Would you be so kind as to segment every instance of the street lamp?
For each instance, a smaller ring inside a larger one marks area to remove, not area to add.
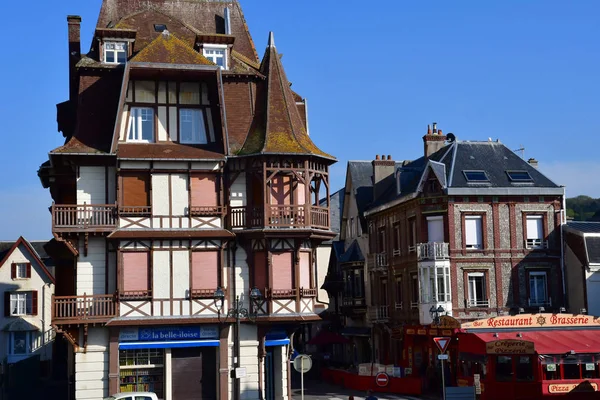
[[[259,289],[255,287],[250,291],[250,301],[251,309],[244,308],[243,302],[237,294],[232,307],[227,310],[225,318],[221,321],[221,313],[224,306],[225,294],[222,288],[218,287],[214,294],[214,303],[218,313],[218,318],[221,323],[226,322],[230,318],[235,318],[234,345],[234,374],[233,372],[235,400],[240,400],[240,386],[237,374],[240,363],[240,318],[246,318],[252,320],[256,319],[257,310],[261,307],[264,302],[263,297]]]
[[[439,325],[440,320],[440,316],[445,313],[445,309],[440,305],[436,308],[433,304],[429,311],[434,325]]]

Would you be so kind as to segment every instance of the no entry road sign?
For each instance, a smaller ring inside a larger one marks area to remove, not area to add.
[[[380,387],[386,387],[389,383],[389,376],[385,373],[378,373],[376,376],[376,384]]]

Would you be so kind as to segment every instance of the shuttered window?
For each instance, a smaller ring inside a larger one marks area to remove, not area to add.
[[[123,252],[122,257],[123,262],[122,269],[122,291],[124,296],[142,297],[146,297],[150,295],[149,264],[149,252]]]
[[[311,282],[310,269],[310,253],[306,252],[300,252],[300,287],[306,289],[312,288]]]
[[[277,290],[285,290],[293,288],[293,272],[292,253],[280,253],[272,255],[273,284],[272,289]]]
[[[482,249],[483,247],[482,219],[482,216],[465,216],[465,244],[467,249]]]
[[[4,300],[5,302],[5,316],[38,315],[38,291],[30,291],[28,292],[5,292]]]
[[[217,206],[217,199],[216,176],[213,174],[196,174],[190,177],[191,185],[191,206]]]
[[[124,174],[122,177],[122,183],[123,187],[122,194],[123,197],[122,206],[150,206],[149,196],[150,190],[150,178],[149,174]]]
[[[201,289],[210,290],[212,295],[219,285],[218,273],[219,269],[219,251],[201,251],[201,252],[192,252],[192,290],[203,290]]]
[[[543,216],[539,215],[527,215],[526,218],[526,238],[527,236],[526,244],[527,248],[538,248],[543,247],[544,240],[543,223]]]
[[[254,286],[258,288],[261,292],[266,293],[265,290],[268,286],[268,276],[267,271],[266,256],[265,252],[255,252],[254,255]]]

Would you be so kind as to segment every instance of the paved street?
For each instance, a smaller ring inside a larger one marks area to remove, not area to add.
[[[337,386],[314,381],[305,382],[305,400],[348,400],[349,395],[354,395],[355,400],[363,400],[366,396],[366,392],[359,393],[344,389]],[[376,394],[379,400],[416,400],[422,398],[411,396],[405,396],[389,394]],[[300,388],[295,386],[292,391],[294,400],[298,400],[301,399],[301,393]]]

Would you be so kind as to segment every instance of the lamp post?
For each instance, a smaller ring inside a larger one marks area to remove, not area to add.
[[[430,308],[429,312],[432,319],[432,324],[437,325],[439,325],[440,320],[440,316],[444,314],[445,313],[445,309],[440,305],[436,308],[433,304]]]
[[[232,377],[234,380],[234,400],[240,400],[240,386],[238,374],[240,365],[240,319],[246,318],[251,320],[256,317],[256,309],[262,305],[262,294],[258,288],[253,288],[250,293],[250,300],[252,307],[253,305],[255,310],[244,308],[243,302],[237,294],[232,307],[227,310],[224,320],[221,321],[221,312],[224,306],[225,294],[222,288],[218,287],[214,294],[214,304],[217,309],[219,321],[226,323],[228,318],[235,318],[234,343],[234,369]]]

